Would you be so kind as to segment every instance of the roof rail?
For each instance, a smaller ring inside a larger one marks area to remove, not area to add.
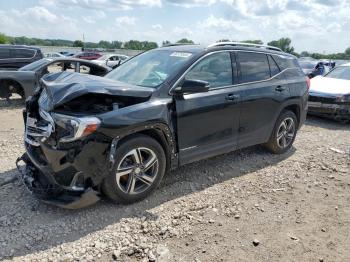
[[[190,45],[197,45],[199,44],[191,43],[168,43],[170,44],[166,44],[160,47],[168,47],[175,46]]]
[[[228,46],[226,45],[235,46],[243,46],[254,47],[261,48],[278,51],[283,51],[280,48],[272,46],[266,45],[256,44],[252,43],[236,42],[216,42],[218,43],[214,43],[208,46],[208,48],[212,47],[221,46]]]

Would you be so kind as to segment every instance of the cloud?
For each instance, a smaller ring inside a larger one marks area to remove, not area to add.
[[[74,39],[81,35],[80,31],[76,23],[76,20],[62,14],[56,14],[50,11],[46,7],[40,6],[34,6],[21,11],[14,9],[7,11],[7,12],[0,10],[0,25],[1,31],[9,35],[20,35],[45,38],[57,38],[68,37]]]
[[[74,7],[78,7],[86,9],[92,9],[113,10],[129,10],[140,7],[161,7],[163,1],[159,0],[48,0],[49,5],[61,6],[70,8]],[[43,2],[47,1],[47,0],[40,0]]]
[[[165,2],[178,6],[183,6],[181,7],[189,8],[197,6],[206,6],[214,4],[218,1],[216,0],[166,0]]]
[[[350,0],[199,0],[36,0],[38,4],[27,8],[20,5],[17,9],[0,9],[0,25],[1,31],[9,35],[22,35],[47,38],[54,38],[79,39],[84,32],[88,41],[111,40],[126,40],[133,39],[155,41],[160,43],[164,40],[176,41],[182,38],[189,38],[197,42],[205,44],[214,42],[219,39],[243,40],[250,39],[262,39],[265,43],[284,37],[291,37],[293,46],[298,50],[337,52],[344,51],[350,44],[350,36],[349,32],[350,24],[348,17],[350,13]],[[178,7],[187,8],[180,12]]]
[[[115,19],[117,25],[121,27],[126,27],[135,25],[137,18],[135,17],[121,16],[123,17],[119,17]]]
[[[161,29],[159,30],[163,29],[163,26],[160,24],[155,24],[151,26],[153,27],[151,28],[156,29]]]

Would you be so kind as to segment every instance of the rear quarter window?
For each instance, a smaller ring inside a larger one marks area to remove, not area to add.
[[[273,59],[270,54],[269,56],[268,54],[268,59],[270,67],[271,77],[272,77],[278,74],[279,72],[280,74],[280,70],[277,64]]]
[[[292,57],[285,55],[272,55],[273,58],[276,62],[281,70],[284,70],[288,68],[296,68],[294,67],[300,68],[300,67],[296,59]]]
[[[34,57],[35,53],[35,50],[31,49],[13,49],[12,52],[14,58],[30,58]]]
[[[10,50],[7,48],[0,48],[0,59],[6,59],[10,58]]]
[[[245,83],[259,81],[266,80],[270,78],[270,70],[267,55],[262,53],[244,52],[238,52],[238,59],[240,67],[240,83]]]

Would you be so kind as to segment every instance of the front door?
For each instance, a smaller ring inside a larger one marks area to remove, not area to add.
[[[239,100],[240,88],[233,86],[235,73],[232,69],[231,55],[228,51],[212,53],[206,56],[197,62],[188,72],[183,79],[192,80],[200,80],[207,81],[210,85],[209,91],[204,93],[190,94],[186,94],[175,98],[177,117],[177,129],[179,148],[179,154],[180,164],[184,164],[219,154],[231,151],[236,147],[237,141],[240,107]]]

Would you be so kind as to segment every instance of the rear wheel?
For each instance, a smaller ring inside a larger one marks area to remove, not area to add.
[[[284,153],[290,149],[295,139],[297,131],[297,119],[295,115],[292,111],[283,111],[277,120],[273,131],[271,136],[269,140],[265,145],[267,149],[271,152],[275,154],[280,154]]]
[[[143,199],[155,190],[160,183],[166,168],[166,159],[164,151],[160,144],[155,140],[147,136],[139,135],[125,141],[117,148],[116,153],[115,165],[112,171],[104,181],[102,187],[103,190],[106,195],[115,202],[125,204],[135,202]]]

